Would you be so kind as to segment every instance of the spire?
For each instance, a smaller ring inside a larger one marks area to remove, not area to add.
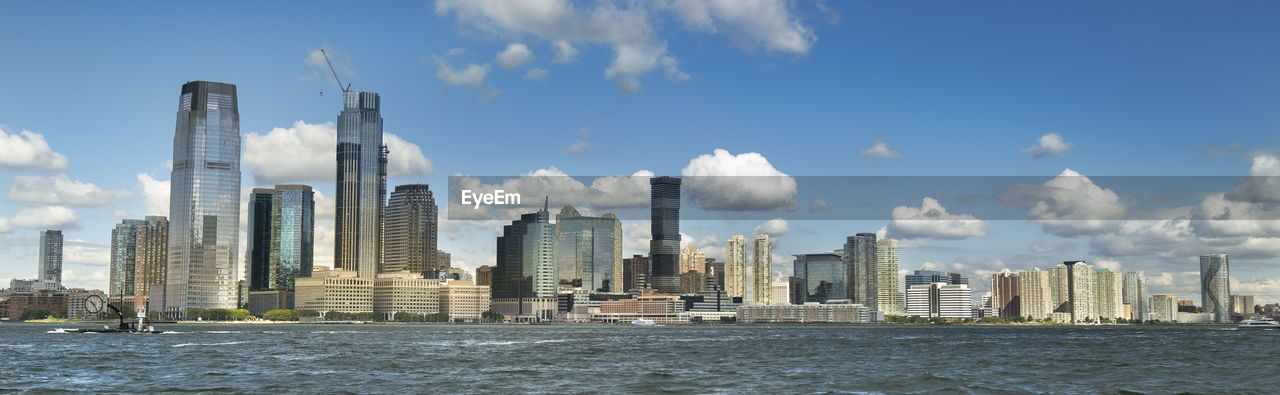
[[[544,210],[542,211],[548,211],[549,213],[549,195],[547,195],[544,202]]]

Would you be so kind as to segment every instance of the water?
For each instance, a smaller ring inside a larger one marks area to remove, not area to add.
[[[1273,392],[1280,373],[1275,353],[1280,350],[1280,331],[1242,331],[1220,327],[1071,327],[691,326],[648,327],[612,326],[320,325],[164,325],[161,329],[178,333],[153,335],[56,333],[67,324],[0,324],[0,392],[70,390],[97,392],[162,391],[379,393],[400,392],[688,393],[967,392]]]

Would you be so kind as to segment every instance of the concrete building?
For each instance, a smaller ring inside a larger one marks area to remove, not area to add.
[[[1252,314],[1255,314],[1255,297],[1252,295],[1232,295],[1232,303],[1231,305],[1233,318],[1238,317],[1245,317]]]
[[[679,276],[681,284],[680,287],[680,294],[685,295],[701,293],[704,290],[708,276],[699,271],[692,271],[692,270],[680,274]]]
[[[426,278],[420,273],[416,273],[405,270],[400,272],[390,273],[380,273],[375,277],[372,294],[372,306],[373,312],[378,314],[385,320],[393,320],[395,313],[428,314],[440,313],[440,280],[436,278]]]
[[[51,314],[64,314],[67,308],[67,294],[43,290],[38,290],[29,292],[11,293],[6,302],[6,308],[0,312],[4,314],[3,317],[12,320],[19,320],[25,311],[30,310],[36,311],[43,310],[47,311]]]
[[[558,296],[545,298],[538,297],[522,298],[497,298],[491,299],[491,310],[501,314],[513,322],[545,322],[553,320],[558,310],[559,301]]]
[[[641,290],[649,287],[648,280],[651,268],[650,261],[648,257],[641,255],[635,255],[631,258],[624,259],[623,266],[624,273],[623,284],[623,292],[637,293]]]
[[[871,309],[863,305],[851,303],[847,300],[834,300],[829,304],[809,303],[794,305],[751,305],[737,307],[737,319],[739,323],[867,323],[872,322]]]
[[[476,276],[475,285],[480,286],[491,286],[493,277],[493,267],[488,265],[482,265],[476,269]]]
[[[1230,322],[1230,305],[1231,299],[1229,265],[1229,255],[1224,253],[1214,253],[1200,256],[1200,270],[1201,300],[1204,312],[1211,314],[1213,323],[1223,323]]]
[[[705,269],[705,258],[702,252],[697,247],[689,245],[683,248],[680,255],[680,266],[679,273],[683,274],[691,271],[698,272],[703,272]]]
[[[1150,306],[1152,319],[1157,321],[1166,322],[1173,322],[1177,321],[1178,308],[1177,303],[1178,298],[1172,295],[1162,294],[1155,294],[1151,296]]]
[[[847,237],[842,257],[847,267],[846,271],[848,275],[847,284],[849,292],[849,299],[856,304],[862,304],[874,309],[879,307],[877,286],[878,274],[877,267],[878,263],[876,233],[857,233],[856,235]]]
[[[878,310],[887,314],[902,314],[905,310],[905,294],[900,290],[898,278],[899,274],[898,241],[891,239],[878,240],[876,249],[877,269],[877,292]]]
[[[747,270],[747,248],[744,236],[740,235],[733,235],[726,241],[725,252],[725,290],[731,296],[745,299],[748,291]]]
[[[1020,306],[1021,298],[1019,292],[1019,276],[1006,268],[1000,272],[992,274],[992,278],[991,289],[992,297],[991,301],[993,314],[1006,319],[1019,316],[1022,316]]]
[[[755,235],[753,243],[752,254],[752,288],[750,296],[752,302],[758,304],[773,304],[772,299],[772,253],[770,237],[766,234]]]
[[[1128,319],[1140,321],[1146,321],[1150,320],[1149,314],[1150,312],[1148,290],[1144,272],[1140,271],[1132,271],[1126,273],[1124,277],[1124,298],[1123,303],[1129,306],[1130,312]]]
[[[1103,268],[1097,270],[1095,274],[1095,289],[1096,317],[1100,319],[1104,318],[1113,320],[1125,318],[1123,296],[1123,278],[1122,273]]]
[[[1035,320],[1040,320],[1051,318],[1054,310],[1050,280],[1050,272],[1042,271],[1037,268],[1017,273],[1017,290],[1019,301],[1019,315]]]
[[[780,305],[792,304],[790,297],[790,292],[789,283],[779,283],[771,285],[771,304]]]
[[[396,185],[388,200],[385,210],[385,223],[383,233],[383,254],[380,272],[395,273],[403,271],[421,274],[424,278],[437,278],[449,268],[439,260],[438,239],[438,208],[432,192],[427,184]]]
[[[451,280],[445,282],[439,287],[440,291],[439,296],[440,305],[439,310],[447,313],[453,322],[479,322],[483,313],[490,310],[490,291],[489,286],[475,285],[469,280]]]
[[[966,284],[953,285],[942,283],[934,283],[926,285],[914,285],[908,289],[907,298],[907,314],[911,316],[948,318],[949,319],[972,318],[972,293]]]
[[[300,309],[314,310],[324,313],[331,311],[346,313],[373,312],[373,293],[375,277],[359,277],[355,270],[338,270],[313,270],[312,276],[295,279],[296,302],[295,306]]]

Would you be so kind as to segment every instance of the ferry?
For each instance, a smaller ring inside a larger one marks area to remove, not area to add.
[[[654,326],[656,325],[654,321],[648,319],[642,318],[638,318],[630,323],[632,324],[630,325],[637,326]]]
[[[1280,323],[1270,318],[1263,318],[1259,319],[1243,320],[1238,326],[1238,328],[1258,329],[1275,328],[1280,328]]]

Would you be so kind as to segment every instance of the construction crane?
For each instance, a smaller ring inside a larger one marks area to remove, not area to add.
[[[324,49],[320,49],[325,59],[326,63],[332,74],[335,80],[335,82],[343,92],[344,94],[348,92],[350,87],[350,82],[344,87],[339,77],[327,54]],[[323,95],[323,91],[321,91],[321,95]]]

